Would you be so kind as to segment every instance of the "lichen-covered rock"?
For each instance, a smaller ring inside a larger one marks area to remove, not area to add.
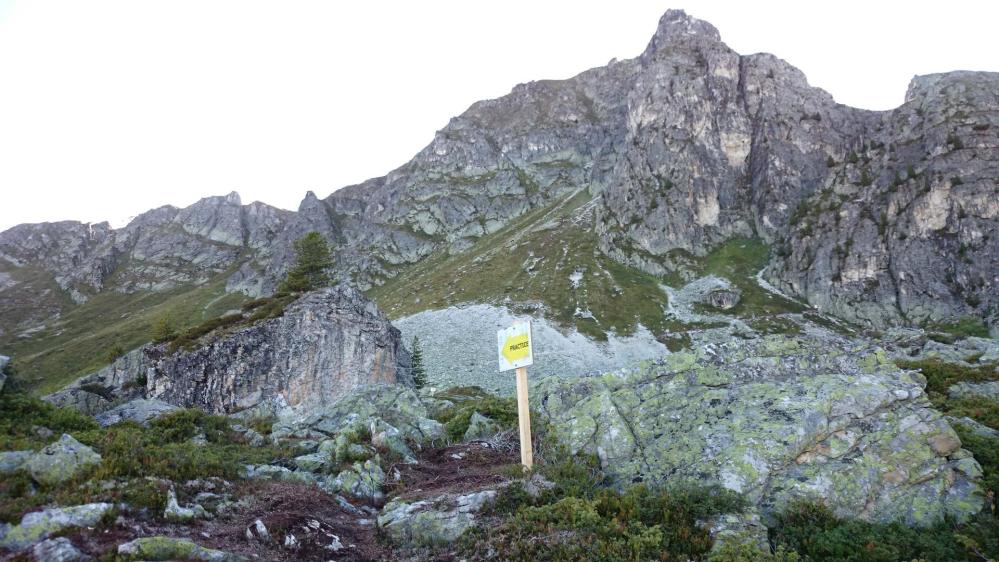
[[[289,305],[280,317],[269,319],[204,342],[192,351],[181,350],[171,355],[164,345],[148,352],[156,358],[148,376],[148,395],[170,403],[217,413],[235,412],[269,402],[279,395],[299,416],[319,411],[357,387],[375,383],[412,384],[408,354],[403,345],[399,333],[373,303],[356,290],[344,285],[310,292]]]
[[[27,468],[27,463],[33,453],[32,451],[6,451],[0,453],[0,474],[9,474]]]
[[[21,549],[44,540],[54,534],[73,527],[92,527],[98,524],[107,512],[112,508],[111,504],[105,503],[95,503],[68,507],[47,509],[43,511],[33,512],[24,515],[18,525],[10,527],[0,540],[0,547],[12,549]]]
[[[222,551],[204,548],[187,539],[157,536],[139,538],[120,545],[117,550],[119,557],[127,561],[137,561],[142,560],[151,561],[192,560],[202,562],[246,562],[246,557]]]
[[[28,460],[27,467],[35,481],[41,484],[52,486],[63,483],[100,463],[103,458],[91,448],[81,443],[68,434],[63,434],[58,441],[47,446],[32,455]]]
[[[124,421],[133,421],[146,426],[151,421],[171,412],[178,410],[178,407],[160,400],[152,399],[136,399],[115,407],[105,412],[100,413],[95,416],[96,420],[103,428]]]
[[[677,353],[628,371],[566,383],[543,381],[531,396],[538,410],[549,416],[557,432],[573,450],[597,454],[605,471],[621,486],[633,482],[718,484],[740,493],[764,514],[780,510],[797,498],[825,501],[838,515],[880,521],[900,520],[924,526],[948,516],[961,520],[981,510],[980,469],[942,416],[932,408],[923,391],[923,378],[897,369],[882,351],[840,341],[799,339],[770,336],[755,341],[736,340],[691,352]]]
[[[277,440],[289,437],[331,437],[343,432],[355,433],[359,431],[366,431],[373,434],[379,432],[379,420],[398,430],[403,438],[421,442],[443,436],[443,425],[430,418],[426,407],[413,389],[400,385],[374,384],[359,387],[332,403],[317,409],[311,414],[301,418],[287,418],[279,420],[272,428],[272,438]]]
[[[342,493],[358,499],[374,503],[381,502],[385,498],[382,489],[386,476],[376,459],[370,459],[363,462],[354,462],[351,467],[341,471],[336,475],[327,478],[319,485],[330,494]]]
[[[990,400],[999,401],[999,381],[994,381],[990,382],[976,383],[961,382],[951,386],[948,389],[948,396],[953,399],[958,398],[985,398]]]
[[[244,468],[243,477],[247,479],[256,480],[268,480],[307,483],[313,483],[316,481],[314,475],[306,471],[293,471],[285,467],[273,465],[246,465]]]
[[[175,492],[172,487],[168,492],[167,499],[167,504],[164,510],[163,516],[166,520],[174,522],[184,523],[199,519],[209,518],[210,514],[200,504],[194,504],[189,507],[182,507],[179,503]]]
[[[31,552],[35,560],[41,562],[86,562],[92,560],[91,556],[86,555],[78,550],[69,539],[60,536],[59,538],[47,539],[34,546]]]
[[[494,436],[500,430],[499,425],[493,420],[475,411],[470,418],[468,427],[463,437],[464,441],[468,441],[478,439],[483,439]]]
[[[331,455],[317,452],[296,457],[292,461],[299,470],[310,472],[323,472],[326,467],[331,463]]]
[[[377,524],[395,543],[407,546],[437,546],[452,543],[476,522],[476,515],[486,503],[497,495],[493,489],[462,495],[447,495],[419,501],[407,501],[397,498],[388,503],[377,518]]]

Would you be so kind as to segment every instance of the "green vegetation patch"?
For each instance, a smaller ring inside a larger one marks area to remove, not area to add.
[[[726,314],[742,317],[749,317],[787,313],[798,313],[806,309],[800,304],[763,289],[756,280],[757,273],[767,265],[771,251],[771,247],[758,238],[735,238],[727,241],[699,260],[694,270],[701,276],[713,275],[727,279],[741,291],[740,302]]]
[[[81,442],[95,449],[102,457],[102,462],[91,471],[59,487],[33,486],[26,472],[5,475],[0,484],[0,522],[16,522],[25,512],[47,504],[71,505],[98,501],[127,502],[133,506],[161,509],[165,491],[149,477],[182,482],[200,478],[219,477],[231,480],[239,478],[243,464],[261,464],[292,456],[292,452],[282,447],[270,446],[253,447],[245,442],[240,434],[231,430],[229,418],[209,415],[199,410],[179,410],[166,415],[144,427],[132,421],[101,429],[93,419],[69,408],[59,408],[23,393],[5,390],[0,394],[0,450],[36,450],[58,439],[62,433],[68,433]],[[192,437],[205,436],[206,444],[197,444]],[[51,434],[38,432],[40,427],[52,430]]]
[[[198,287],[185,286],[162,292],[147,291],[125,294],[110,290],[95,295],[84,304],[74,307],[42,331],[29,338],[19,339],[13,333],[0,338],[0,348],[13,357],[22,382],[33,392],[41,394],[55,391],[83,375],[96,371],[108,363],[109,351],[116,348],[130,350],[149,342],[157,319],[169,316],[178,330],[184,330],[233,308],[238,309],[246,297],[240,294],[225,293],[225,273],[208,284]]]
[[[486,511],[491,520],[467,532],[459,542],[459,553],[473,559],[481,559],[488,553],[492,559],[513,560],[582,560],[605,561],[632,560],[702,560],[714,542],[697,521],[717,514],[741,511],[742,503],[736,494],[719,488],[698,488],[652,489],[640,484],[622,492],[605,487],[606,481],[594,457],[570,455],[564,446],[546,441],[539,450],[539,459],[551,459],[535,468],[553,484],[533,498],[519,483],[503,488]]]
[[[453,441],[460,441],[468,429],[472,415],[476,412],[496,422],[503,429],[509,429],[518,426],[518,413],[516,401],[512,398],[500,398],[485,391],[478,387],[455,387],[434,395],[434,399],[452,402],[454,406],[434,413],[434,418],[444,425],[447,436]]]
[[[895,562],[920,560],[938,562],[987,560],[999,553],[999,521],[990,514],[984,514],[965,525],[955,525],[944,522],[929,528],[913,528],[899,523],[877,524],[856,520],[837,519],[824,505],[811,503],[798,503],[778,516],[777,525],[770,530],[771,542],[797,552],[803,560],[815,561],[872,562]]]
[[[949,322],[930,324],[925,327],[930,334],[931,339],[949,344],[954,343],[956,340],[967,337],[978,337],[989,338],[989,331],[982,318],[971,316],[967,316],[957,320]]]

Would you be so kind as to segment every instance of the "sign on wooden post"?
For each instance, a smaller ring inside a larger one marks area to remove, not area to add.
[[[527,366],[533,365],[533,349],[531,325],[529,321],[524,321],[497,332],[499,371],[516,370],[517,396],[522,464],[526,470],[533,468],[533,455],[528,396]]]

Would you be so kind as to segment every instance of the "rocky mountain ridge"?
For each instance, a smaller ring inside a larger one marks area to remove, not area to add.
[[[384,284],[429,257],[457,255],[524,216],[584,192],[596,197],[590,224],[602,253],[638,271],[692,281],[700,259],[733,238],[758,237],[774,248],[762,277],[786,294],[861,326],[932,325],[972,321],[980,333],[995,332],[999,315],[997,224],[999,217],[999,73],[961,72],[915,77],[901,107],[890,111],[866,111],[837,104],[829,94],[809,85],[801,71],[770,54],[739,55],[726,46],[712,25],[673,9],[664,15],[654,36],[641,56],[592,69],[566,80],[548,80],[519,85],[507,96],[477,103],[446,125],[414,159],[384,176],[338,190],[323,200],[308,192],[296,213],[258,203],[243,206],[237,194],[206,198],[185,209],[165,207],[142,214],[122,229],[71,222],[17,226],[0,234],[0,346],[26,338],[98,295],[161,292],[217,281],[231,294],[269,295],[292,257],[291,243],[307,231],[320,231],[334,247],[337,275],[366,289]]]

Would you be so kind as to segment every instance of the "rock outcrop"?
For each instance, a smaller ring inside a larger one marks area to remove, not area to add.
[[[398,332],[370,300],[346,285],[307,293],[288,306],[282,315],[217,337],[192,350],[180,350],[170,355],[164,346],[148,351],[155,358],[154,365],[148,372],[147,396],[173,404],[218,413],[229,413],[249,408],[278,397],[299,413],[316,411],[342,397],[356,387],[376,383],[412,384],[408,354]]]
[[[796,499],[823,500],[840,516],[927,525],[945,517],[966,518],[982,509],[981,469],[943,417],[932,408],[924,392],[922,374],[898,370],[880,350],[838,342],[770,336],[753,342],[736,340],[695,352],[681,352],[631,370],[570,382],[544,381],[532,394],[537,408],[550,417],[557,432],[573,450],[597,454],[605,471],[621,485],[637,482],[718,484],[740,493],[765,514],[780,510]]]
[[[227,414],[250,411],[262,416],[306,414],[318,411],[360,386],[382,383],[412,385],[410,358],[398,332],[371,301],[353,288],[343,285],[307,293],[286,307],[282,315],[228,330],[215,330],[187,348],[171,351],[170,344],[148,345],[126,354],[107,367],[43,398],[57,406],[72,407],[97,417],[102,426],[128,419],[144,423],[177,407],[195,407],[212,413]]]

